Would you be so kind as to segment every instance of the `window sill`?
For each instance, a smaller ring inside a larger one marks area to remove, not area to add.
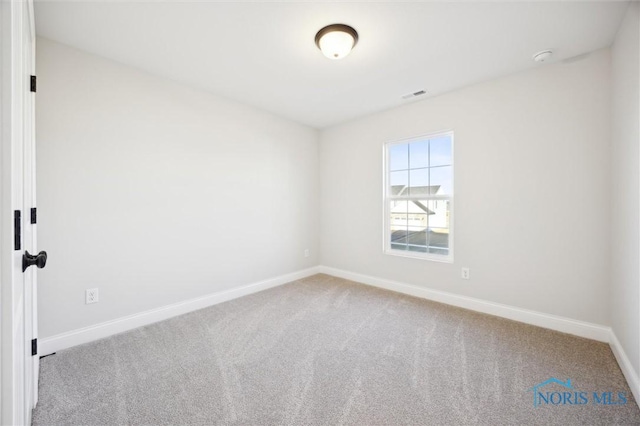
[[[390,249],[385,249],[383,254],[401,257],[431,261],[442,263],[453,263],[453,255],[444,256],[442,255],[423,253],[406,251]]]

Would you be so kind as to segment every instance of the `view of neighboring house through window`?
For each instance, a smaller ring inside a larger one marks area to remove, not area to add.
[[[405,141],[392,142],[385,145],[385,253],[439,260],[451,261],[453,252],[452,224],[453,204],[453,132],[446,132]]]

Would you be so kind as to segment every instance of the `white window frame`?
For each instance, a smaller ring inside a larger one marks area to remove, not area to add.
[[[383,250],[384,254],[426,260],[448,263],[453,263],[454,249],[454,202],[455,184],[454,180],[455,172],[454,143],[454,134],[453,130],[449,129],[414,137],[387,142],[383,146]],[[391,146],[401,144],[408,144],[438,137],[446,135],[451,138],[451,145],[452,167],[454,176],[452,176],[452,191],[450,195],[444,195],[394,196],[390,194],[390,181],[389,152]],[[447,200],[450,202],[449,225],[449,248],[448,255],[444,255],[432,253],[411,252],[413,251],[392,249],[390,236],[391,222],[390,202],[394,200]]]

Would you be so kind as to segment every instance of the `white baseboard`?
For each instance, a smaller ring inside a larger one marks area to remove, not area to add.
[[[320,266],[319,271],[326,274],[377,287],[454,306],[501,317],[561,332],[608,343],[610,339],[610,327],[603,326],[559,316],[534,311],[455,294],[431,289],[347,271],[325,266]]]
[[[127,316],[42,339],[39,343],[39,356],[47,355],[68,348],[93,341],[187,313],[281,285],[319,273],[319,267],[314,267],[283,275],[255,283],[232,289],[181,302]]]
[[[609,343],[613,353],[625,377],[637,403],[640,405],[640,378],[637,371],[636,372],[613,330],[611,330]]]

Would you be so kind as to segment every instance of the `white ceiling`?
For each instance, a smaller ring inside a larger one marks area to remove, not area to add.
[[[548,48],[554,48],[554,62],[611,45],[627,6],[625,2],[576,2],[558,1],[536,2],[362,2],[355,3],[287,2],[202,2],[156,1],[66,2],[38,1],[35,10],[38,35],[63,43],[248,104],[317,128],[323,128],[408,102],[400,97],[423,88],[432,96],[469,84],[538,66],[530,59],[533,53]],[[315,32],[330,23],[347,23],[359,31],[360,41],[349,57],[338,61],[326,59],[314,44]]]

